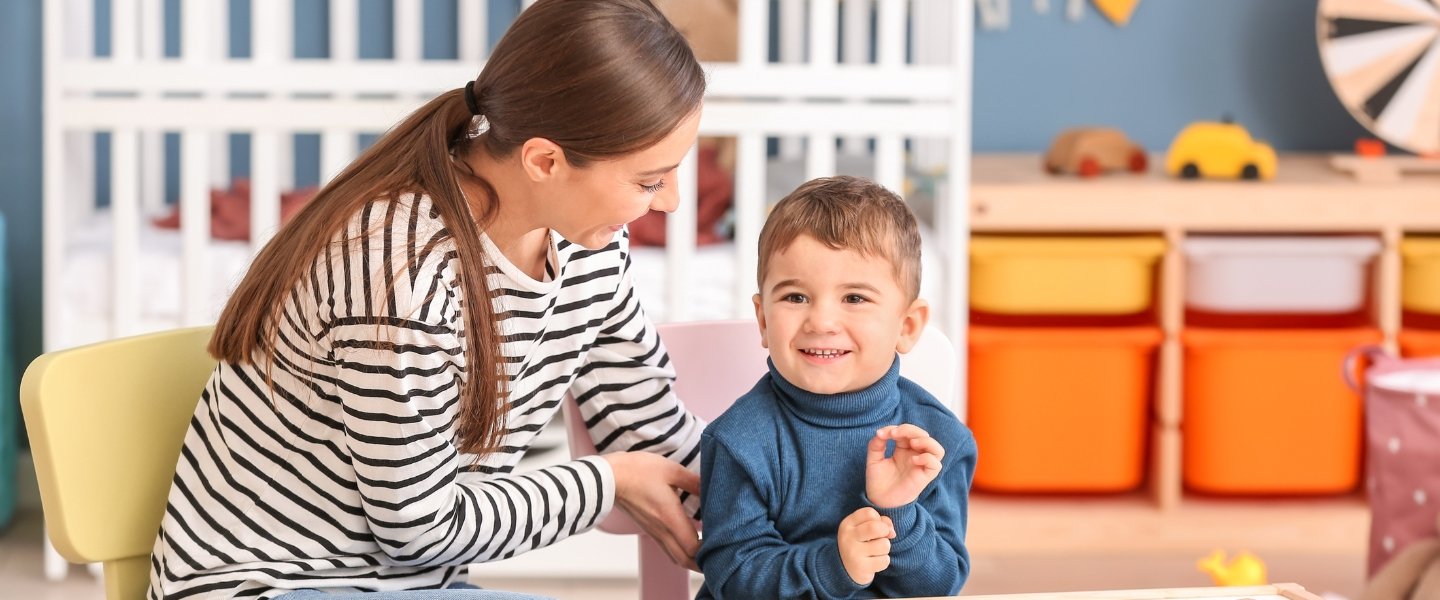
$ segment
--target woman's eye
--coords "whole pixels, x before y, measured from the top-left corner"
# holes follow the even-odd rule
[[[663,179],[653,184],[640,184],[640,188],[647,193],[652,194],[656,193],[665,187],[665,182]]]

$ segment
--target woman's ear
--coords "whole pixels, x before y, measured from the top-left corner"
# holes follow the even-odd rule
[[[926,300],[918,298],[913,300],[902,316],[900,336],[897,342],[896,350],[900,353],[908,353],[915,345],[928,323],[930,315],[930,306]]]
[[[527,140],[520,148],[521,165],[530,181],[539,183],[555,177],[560,170],[568,166],[563,149],[557,144],[547,139],[538,137]]]

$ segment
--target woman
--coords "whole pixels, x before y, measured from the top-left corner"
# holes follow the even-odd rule
[[[209,351],[221,360],[202,396],[186,438],[152,560],[151,597],[279,597],[371,592],[363,597],[502,598],[465,586],[466,564],[509,558],[586,530],[618,504],[658,539],[677,563],[692,567],[698,540],[681,500],[697,492],[699,422],[673,397],[669,360],[631,290],[624,225],[650,211],[676,208],[675,169],[695,139],[705,79],[684,39],[647,0],[542,0],[518,16],[476,80],[440,96],[411,114],[340,174],[262,251],[220,317]],[[513,468],[536,434],[555,416],[566,391],[574,394],[603,455],[518,475]]]

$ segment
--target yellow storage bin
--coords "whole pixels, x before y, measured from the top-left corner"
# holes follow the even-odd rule
[[[1165,240],[1155,236],[1107,237],[1062,237],[976,236],[971,241],[971,306],[977,310],[1000,314],[1123,315],[1141,312],[1149,308],[1153,294],[1154,265],[1166,249]]]
[[[1403,259],[1403,281],[1402,304],[1406,310],[1440,315],[1440,237],[1410,237],[1402,240],[1401,251]]]

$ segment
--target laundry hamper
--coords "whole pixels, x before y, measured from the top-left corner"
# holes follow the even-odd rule
[[[1440,417],[1440,358],[1397,359],[1378,346],[1368,345],[1353,350],[1346,359],[1344,373],[1346,383],[1358,393],[1362,388],[1353,378],[1355,362],[1362,357],[1368,358],[1371,365],[1366,371],[1363,392],[1366,415],[1367,489],[1372,518],[1367,570],[1372,577],[1393,556],[1410,543],[1434,536],[1440,505]]]

